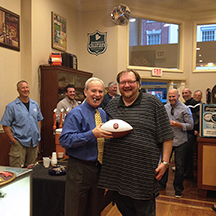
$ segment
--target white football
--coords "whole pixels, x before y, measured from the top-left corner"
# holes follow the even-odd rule
[[[115,138],[122,137],[126,135],[132,130],[133,130],[133,127],[131,125],[124,121],[119,119],[113,119],[111,120],[110,120],[105,123],[101,126],[101,129],[109,132],[112,132],[113,137]]]

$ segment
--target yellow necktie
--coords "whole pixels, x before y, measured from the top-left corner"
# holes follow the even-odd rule
[[[98,161],[102,164],[103,155],[104,145],[104,138],[97,138],[97,142],[98,154]],[[95,113],[95,122],[96,126],[100,124],[101,122],[102,124],[102,121],[100,115],[100,114],[96,108]]]

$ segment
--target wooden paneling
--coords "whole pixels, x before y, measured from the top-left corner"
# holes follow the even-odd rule
[[[198,143],[198,171],[197,184],[199,192],[199,196],[204,197],[206,197],[207,193],[207,190],[212,190],[216,191],[216,185],[215,181],[216,177],[215,171],[216,157],[215,158],[216,152],[216,139],[210,138],[199,138],[197,139]]]
[[[204,185],[207,185],[216,186],[216,174],[215,170],[216,162],[216,145],[212,145],[212,146],[205,145],[204,147],[203,145],[203,170],[202,181]]]
[[[5,133],[0,133],[0,165],[3,166],[9,166],[9,153],[10,145],[9,140]]]

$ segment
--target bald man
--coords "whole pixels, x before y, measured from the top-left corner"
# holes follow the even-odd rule
[[[175,167],[176,167],[174,180],[173,185],[173,186],[175,190],[175,196],[176,198],[180,198],[182,197],[182,193],[184,189],[183,184],[184,176],[184,172],[185,154],[187,143],[187,130],[192,130],[193,128],[193,119],[192,114],[189,108],[178,100],[180,96],[177,90],[178,89],[172,89],[168,92],[169,102],[165,106],[168,116],[170,120],[170,123],[174,131],[173,147],[172,151],[176,152],[175,153]],[[166,188],[166,184],[168,179],[168,171],[167,169],[164,175],[160,181],[160,184],[162,188]]]

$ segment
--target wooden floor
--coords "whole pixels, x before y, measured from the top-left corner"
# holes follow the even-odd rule
[[[160,191],[160,195],[156,199],[156,216],[216,216],[216,212],[211,209],[211,207],[216,201],[216,191],[208,191],[207,198],[202,198],[198,196],[198,191],[196,181],[197,183],[196,175],[196,171],[194,180],[190,180],[184,179],[184,190],[182,198],[174,198],[174,190],[172,185],[174,177],[174,173],[170,167],[169,173],[169,177],[166,189]],[[112,203],[105,208],[101,214],[101,216],[121,216],[121,214],[118,210],[116,206],[112,206]]]
[[[216,214],[216,212],[211,209],[212,208],[202,207],[196,207],[184,204],[182,204],[175,203],[169,202],[167,203],[163,201],[161,202],[157,202],[156,207],[156,216],[215,216]],[[101,216],[120,216],[122,215],[118,210],[116,206],[107,206],[107,208],[102,212]]]

